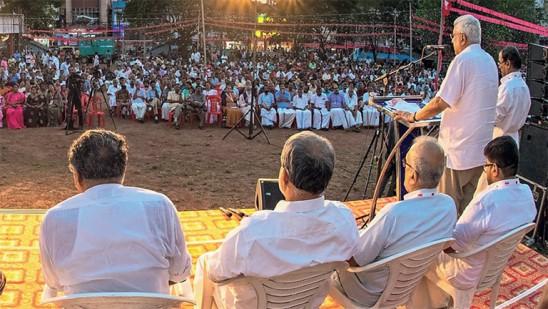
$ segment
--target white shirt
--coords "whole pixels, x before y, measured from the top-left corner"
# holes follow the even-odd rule
[[[190,276],[191,266],[191,258],[187,250],[184,238],[174,205],[165,195],[143,189],[115,184],[96,185],[82,193],[68,199],[48,210],[41,225],[40,238],[40,247],[42,268],[46,284],[51,288],[62,291],[66,294],[88,292],[146,292],[169,293],[168,281],[180,282]]]
[[[524,124],[528,115],[531,103],[531,99],[529,89],[522,77],[520,72],[514,72],[509,74],[508,74],[501,79],[501,84],[498,89],[498,98],[496,108],[496,117],[495,126],[493,134],[493,138],[505,135],[511,136],[519,145],[519,136],[518,131]]]
[[[386,205],[365,229],[361,231],[354,259],[359,265],[364,266],[373,262],[435,240],[451,237],[457,218],[456,207],[452,198],[433,189],[420,189],[405,195],[403,200]],[[374,271],[360,274],[359,281],[354,273],[344,272],[339,273],[339,279],[342,286],[348,296],[365,305],[374,305],[387,283],[388,273],[386,269]],[[352,289],[353,285],[361,280],[363,288],[370,293],[365,293]]]
[[[468,252],[484,245],[503,235],[509,231],[534,220],[536,213],[536,209],[530,188],[524,184],[520,184],[517,179],[499,181],[490,185],[470,202],[457,222],[454,233],[455,243],[451,246],[458,252]],[[476,286],[486,257],[483,253],[462,260],[454,259],[446,254],[440,253],[438,269],[442,271],[450,283],[460,289],[468,289]]]
[[[328,100],[327,96],[323,93],[322,93],[319,95],[316,94],[318,93],[314,93],[311,97],[310,100],[314,107],[315,108],[325,109],[326,107],[326,103]]]
[[[358,98],[355,92],[355,90],[352,94],[352,96],[350,96],[348,90],[345,94],[345,103],[350,110],[354,110],[354,109],[358,104]]]
[[[479,44],[472,44],[455,57],[450,64],[445,78],[442,83],[437,95],[450,106],[443,112],[440,126],[439,141],[446,153],[447,159],[447,167],[454,170],[465,170],[480,166],[484,163],[483,149],[492,138],[495,116],[495,110],[497,98],[498,76],[497,67],[493,58],[482,49]]]
[[[326,201],[323,196],[316,199],[292,202],[280,201],[274,211],[259,211],[241,221],[240,225],[228,234],[219,249],[207,254],[207,263],[209,271],[209,278],[216,281],[232,278],[242,275],[266,278],[283,274],[303,268],[325,263],[348,260],[353,254],[358,236],[358,232],[354,218],[351,211],[340,202]],[[255,294],[251,286],[233,285],[221,286],[218,291],[226,308],[257,308]],[[313,308],[318,308],[323,302],[328,288],[326,284],[323,296],[314,300]],[[196,277],[200,276],[197,272]]]
[[[300,98],[298,94],[293,97],[292,105],[297,109],[304,110],[302,109],[307,109],[309,101],[308,99],[309,99],[307,95],[306,94],[302,94],[302,98],[301,96]]]

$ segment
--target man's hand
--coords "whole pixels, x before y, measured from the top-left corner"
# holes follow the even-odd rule
[[[395,116],[394,118],[396,121],[401,120],[411,123],[415,122],[413,113],[401,111],[397,111],[396,113],[395,111]]]

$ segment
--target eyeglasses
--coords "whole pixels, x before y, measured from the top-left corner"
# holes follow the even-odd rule
[[[405,158],[402,159],[403,167],[405,168],[409,167],[411,169],[416,173],[418,174],[418,171],[415,169],[417,168],[415,168],[409,164],[407,162]]]
[[[496,163],[486,163],[483,165],[483,169],[485,170],[489,167],[492,166],[496,166]]]
[[[450,39],[453,40],[456,36],[460,34],[465,34],[463,33],[456,33],[454,34],[450,34]]]

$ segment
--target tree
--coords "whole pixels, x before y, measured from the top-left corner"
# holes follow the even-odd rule
[[[25,18],[25,22],[28,27],[32,29],[45,29],[55,25],[58,18],[58,12],[61,2],[60,0],[4,0],[5,5],[2,9],[2,13],[9,13],[24,14]]]

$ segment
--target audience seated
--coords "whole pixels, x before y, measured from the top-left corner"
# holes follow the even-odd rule
[[[373,262],[430,242],[444,238],[451,237],[457,218],[455,205],[451,197],[437,192],[436,188],[444,170],[444,151],[434,138],[424,136],[417,138],[407,154],[404,162],[405,172],[404,184],[407,191],[403,201],[392,203],[384,207],[361,233],[356,249],[350,264],[354,266],[364,266]],[[387,282],[388,274],[387,269],[357,274],[344,271],[339,271],[333,275],[334,285],[349,298],[363,305],[373,306],[384,289]],[[357,293],[360,284],[368,293]]]
[[[274,211],[259,211],[241,221],[240,226],[231,231],[217,250],[204,254],[198,259],[194,283],[198,307],[202,304],[203,300],[210,297],[211,280],[215,282],[240,276],[269,277],[324,263],[346,260],[352,256],[358,235],[356,225],[351,211],[342,203],[326,200],[323,195],[332,175],[335,163],[335,155],[331,142],[311,132],[303,132],[292,136],[286,142],[282,151],[279,175],[279,186],[286,199],[279,202]],[[241,284],[227,284],[214,289],[212,293],[219,304],[223,304],[225,308],[257,308],[255,293],[252,287]],[[326,283],[324,296],[314,300],[313,308],[317,308],[321,305],[328,290]]]
[[[74,141],[68,152],[69,167],[72,173],[75,186],[79,193],[48,210],[42,222],[40,233],[40,249],[42,269],[46,285],[45,295],[52,296],[59,292],[66,294],[92,292],[146,292],[169,293],[169,284],[180,282],[188,278],[191,270],[191,262],[174,205],[166,196],[152,191],[123,185],[128,156],[128,150],[125,138],[113,132],[102,130],[89,130]]]
[[[536,209],[530,188],[526,185],[520,183],[516,176],[519,159],[519,154],[516,142],[509,136],[501,136],[488,143],[484,150],[486,161],[484,169],[489,186],[483,191],[473,198],[457,222],[453,236],[456,240],[452,246],[445,252],[468,252],[480,247],[492,241],[506,233],[518,227],[533,221],[536,214]],[[436,308],[447,305],[448,296],[432,283],[443,281],[460,290],[468,290],[476,287],[484,265],[485,255],[476,255],[462,259],[456,259],[444,253],[440,253],[436,266],[427,274],[428,280],[427,288],[430,298],[414,296],[414,304],[417,304],[417,308],[426,306]],[[419,301],[431,301],[431,303],[419,303]],[[425,292],[417,290],[417,294]]]

